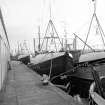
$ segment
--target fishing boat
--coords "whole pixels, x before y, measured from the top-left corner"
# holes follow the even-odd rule
[[[93,14],[89,28],[88,33],[86,37],[86,41],[84,43],[83,53],[81,54],[79,58],[79,62],[74,66],[74,72],[72,75],[71,73],[70,80],[72,86],[71,88],[71,92],[72,96],[74,94],[80,94],[81,97],[88,98],[89,96],[89,91],[90,87],[93,82],[97,83],[97,87],[98,86],[101,88],[97,88],[100,90],[102,87],[100,87],[100,79],[101,77],[105,76],[105,51],[102,49],[97,51],[88,45],[87,42],[89,35],[93,20],[94,19],[96,19],[96,21],[98,28],[97,26],[99,33],[100,31],[102,41],[104,45],[104,33],[97,17],[96,12],[94,9],[94,14]],[[84,50],[86,45],[90,48],[91,48],[91,52],[88,52]],[[94,0],[94,2],[94,7],[97,7],[95,6],[96,4]],[[102,35],[103,33],[103,37]]]
[[[88,94],[91,84],[94,82],[92,81],[96,81],[94,79],[93,72],[91,71],[95,71],[97,72],[99,77],[102,78],[100,77],[105,76],[105,68],[104,70],[105,66],[105,52],[92,52],[94,53],[90,53],[82,55],[81,55],[79,59],[79,63],[76,65],[78,65],[77,67],[75,66],[76,67],[74,72],[71,76],[71,84],[75,85],[74,91],[77,90],[77,92],[77,93],[76,93],[74,94],[81,94],[82,97],[88,97],[89,93]],[[78,92],[81,92],[79,93]]]
[[[50,75],[52,77],[60,74],[61,73],[65,72],[71,68],[73,67],[72,57],[73,56],[69,54],[64,52],[58,52],[54,53],[56,52],[52,52],[50,53],[40,54],[35,57],[36,58],[31,59],[31,63],[33,64],[34,68],[34,70],[38,72],[38,73],[42,75],[45,74]]]
[[[30,55],[28,54],[22,54],[18,56],[18,60],[26,65],[29,63],[30,63]]]
[[[95,104],[100,105],[104,105],[105,103],[105,76],[102,76],[99,81],[101,82],[99,82],[100,86],[100,89],[97,88],[97,86],[98,86],[96,82],[93,82],[90,87],[89,91],[90,97],[89,96],[90,104],[91,105],[97,105]],[[100,83],[101,83],[101,84],[100,85]],[[101,89],[102,89],[102,90],[101,91]]]
[[[10,69],[10,47],[8,38],[6,29],[3,17],[1,10],[0,8],[0,92],[2,92],[5,88],[6,81],[7,77],[8,70]]]
[[[25,40],[22,47],[22,45],[18,43],[18,61],[19,61],[25,64],[26,66],[29,62],[30,64],[30,56],[26,43],[26,42]]]
[[[98,72],[100,76],[105,76],[105,69],[104,71],[105,63],[105,52],[91,52],[93,53],[88,53],[80,56],[79,61],[80,64],[84,63],[93,64],[95,65],[96,69]],[[90,71],[91,68],[87,67],[80,67],[82,68],[78,68],[78,69],[74,75],[77,77],[83,78],[84,79],[93,80],[93,77],[91,73],[91,69]]]
[[[42,75],[44,74],[48,75],[48,76],[51,81],[51,78],[60,74],[71,70],[70,68],[73,68],[73,59],[72,54],[66,51],[61,51],[59,50],[63,49],[63,45],[60,39],[56,29],[53,21],[52,20],[52,13],[51,15],[52,10],[51,5],[51,0],[49,4],[49,8],[50,6],[49,10],[50,18],[48,22],[47,27],[45,31],[45,34],[42,42],[40,45],[40,26],[38,29],[39,44],[38,47],[38,54],[33,58],[31,58],[30,62],[30,66],[37,72]],[[56,80],[58,79],[58,82],[59,80],[61,78],[56,78]],[[34,44],[35,45],[35,41]],[[35,46],[33,47],[35,48]]]
[[[71,54],[67,52],[61,52],[57,51],[56,46],[57,47],[57,46],[56,43],[53,43],[56,47],[53,49],[56,49],[56,51],[52,51],[48,49],[48,45],[49,41],[53,41],[55,42],[55,39],[59,41],[60,41],[57,31],[56,30],[54,25],[51,19],[50,18],[48,25],[45,35],[44,40],[43,40],[41,48],[38,49],[40,49],[40,53],[33,58],[31,58],[30,63],[31,67],[38,73],[41,75],[45,74],[49,76],[50,78],[50,79],[54,76],[56,76],[69,70],[71,69],[69,68],[73,68],[73,65],[72,54]],[[53,32],[49,32],[48,28],[49,29],[52,28],[52,30],[50,31],[54,31]],[[47,46],[46,47],[46,48],[44,46],[45,51],[44,49],[43,51],[43,48],[44,44]],[[46,42],[44,43],[45,42],[43,41],[47,40],[47,45]],[[62,48],[62,43],[60,42],[61,46]],[[48,35],[52,35],[51,36],[46,36]],[[42,48],[42,53],[41,51]],[[50,34],[47,34],[49,33],[50,33]],[[53,42],[49,42],[51,43]],[[52,34],[51,33],[54,33]],[[50,47],[51,49],[51,46]]]

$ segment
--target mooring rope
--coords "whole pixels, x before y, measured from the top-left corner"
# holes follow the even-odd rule
[[[51,52],[51,60],[50,69],[49,76],[49,80],[51,80],[51,77],[53,65],[53,52]]]
[[[53,61],[51,57],[51,65],[50,65],[49,79],[51,78],[51,73],[52,73],[52,62]],[[51,53],[51,55],[54,55]],[[51,56],[52,57],[52,56]]]
[[[50,81],[51,81],[61,76],[67,74],[65,73],[73,73],[75,70],[76,69],[78,68],[76,67],[73,69],[72,69],[69,71],[64,72],[51,78]],[[72,76],[70,74],[68,75],[65,76]]]
[[[51,61],[50,66],[50,70],[48,75],[44,74],[43,73],[43,77],[42,80],[44,85],[47,85],[49,82],[51,78],[52,70],[52,65],[53,53],[51,51]]]

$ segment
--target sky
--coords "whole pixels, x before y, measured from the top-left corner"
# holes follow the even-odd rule
[[[38,26],[40,26],[41,32],[42,37],[43,37],[49,20],[50,18],[50,10],[49,8],[51,3],[51,18],[55,26],[60,38],[64,37],[64,29],[66,26],[67,36],[69,38],[73,37],[73,35],[71,34],[76,32],[78,35],[79,33],[85,26],[90,20],[92,16],[94,8],[92,0],[0,0],[0,4],[6,27],[10,43],[11,49],[13,49],[17,48],[17,43],[23,43],[24,40],[26,40],[28,48],[32,51],[33,51],[33,38],[38,38]],[[97,0],[97,8],[96,12],[101,25],[104,31],[105,31],[105,16],[104,12],[105,8],[105,0]],[[84,37],[82,36],[81,36],[79,37]]]

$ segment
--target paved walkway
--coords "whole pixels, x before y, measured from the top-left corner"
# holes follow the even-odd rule
[[[8,78],[6,88],[4,95],[4,97],[2,101],[0,101],[0,105],[80,105],[74,101],[71,96],[68,95],[61,90],[50,84],[46,86],[42,85],[41,78],[40,76],[30,69],[27,66],[14,61],[13,63],[12,61],[12,69],[8,74]]]

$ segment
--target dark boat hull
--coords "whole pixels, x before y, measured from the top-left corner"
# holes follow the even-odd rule
[[[73,64],[72,59],[68,54],[63,54],[60,56],[54,57],[49,59],[42,62],[36,63],[38,64],[33,64],[33,69],[40,74],[40,75],[45,74],[49,75],[50,73],[50,68],[51,70],[51,75],[50,76],[52,77],[58,75],[67,71],[68,70],[70,70],[70,68],[73,68]],[[52,66],[51,68],[51,64],[52,62]],[[47,59],[47,56],[46,57]]]
[[[80,67],[76,70],[75,71],[75,72],[72,76],[83,79],[92,80],[93,80],[93,77],[91,72],[91,68],[89,67]],[[104,64],[100,64],[95,66],[96,70],[98,73],[100,77],[103,76],[105,76],[105,62]]]
[[[26,65],[30,62],[30,56],[28,55],[29,56],[25,56],[18,59],[18,60]]]
[[[101,76],[105,76],[105,52],[93,52],[91,53],[85,54],[80,56],[78,65],[77,69],[76,69],[74,74],[72,75],[75,77],[81,78],[82,79],[93,80],[93,76],[91,72],[92,70],[91,66],[92,68],[92,66],[95,67],[95,71],[97,71],[100,77]]]
[[[72,85],[72,89],[71,92],[72,90],[71,94],[80,94],[81,98],[82,97],[88,98],[89,96],[89,92],[90,86],[94,80],[92,73],[93,68],[92,70],[91,66],[93,66],[96,68],[93,70],[97,71],[97,72],[99,75],[99,77],[105,76],[105,61],[104,57],[100,59],[96,59],[96,58],[100,58],[100,56],[96,57],[98,56],[95,57],[95,54],[92,59],[92,56],[87,58],[85,56],[83,60],[80,60],[84,62],[80,62],[78,66],[78,63],[77,66],[76,64],[77,68],[71,76],[70,79],[70,81]]]

